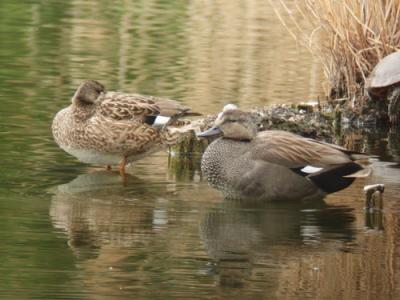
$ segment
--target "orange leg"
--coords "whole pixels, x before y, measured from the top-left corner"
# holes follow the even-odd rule
[[[119,171],[120,175],[124,178],[126,177],[125,169],[126,163],[127,165],[127,160],[125,156],[120,163],[119,166]]]

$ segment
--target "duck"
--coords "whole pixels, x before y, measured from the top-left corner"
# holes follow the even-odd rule
[[[55,116],[52,123],[52,133],[55,141],[62,149],[82,162],[90,164],[105,165],[109,169],[113,166],[118,165],[120,174],[124,177],[126,165],[145,156],[176,144],[191,132],[190,121],[181,119],[185,116],[196,116],[200,114],[174,100],[158,97],[109,91],[100,82],[93,80],[86,80],[78,88],[74,94],[70,105],[60,110]]]
[[[236,106],[229,104],[218,115],[212,127],[197,136],[205,138],[220,136],[209,144],[202,157],[201,168],[211,186],[222,191],[227,198],[250,198],[258,200],[299,200],[322,199],[328,194],[336,192],[347,187],[358,177],[367,177],[371,170],[361,164],[361,160],[366,160],[369,156],[363,153],[352,151],[340,146],[305,137],[281,130],[272,130],[260,131],[251,113],[240,110]]]

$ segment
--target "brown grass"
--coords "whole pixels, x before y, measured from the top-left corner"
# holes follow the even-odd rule
[[[270,0],[271,5],[279,18],[295,39],[310,50],[312,54],[319,58],[323,66],[325,74],[328,80],[327,85],[327,92],[331,98],[344,97],[352,97],[361,91],[366,78],[379,60],[388,54],[400,49],[400,0],[295,0],[290,3],[283,0]]]

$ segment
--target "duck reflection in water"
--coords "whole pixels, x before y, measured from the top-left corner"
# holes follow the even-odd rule
[[[246,200],[226,199],[219,208],[210,210],[204,214],[200,227],[200,234],[207,252],[214,262],[209,272],[215,276],[217,282],[221,286],[241,288],[250,285],[252,290],[257,288],[264,289],[263,285],[279,287],[280,275],[278,271],[286,264],[293,260],[298,261],[305,256],[332,251],[332,249],[337,248],[342,251],[346,251],[346,242],[352,241],[354,236],[353,224],[355,219],[351,208],[327,205],[324,201],[302,202],[254,202],[250,203]]]
[[[127,298],[131,296],[132,290],[125,290],[124,287],[131,287],[136,284],[142,286],[151,281],[152,272],[141,271],[152,265],[159,258],[151,255],[154,244],[167,234],[168,222],[168,197],[174,193],[170,186],[167,190],[165,183],[149,182],[131,175],[127,174],[129,184],[125,186],[121,185],[122,179],[118,172],[111,172],[106,170],[80,175],[69,183],[60,185],[54,189],[49,213],[54,228],[60,231],[62,239],[66,235],[68,245],[76,259],[76,265],[82,272],[82,276],[79,280],[79,284],[83,284],[88,295],[94,294],[114,298],[119,296]]]
[[[304,137],[280,130],[257,131],[257,124],[250,113],[241,111],[232,105],[228,105],[218,116],[213,127],[197,136],[208,137],[222,134],[223,136],[212,142],[205,151],[202,159],[201,168],[211,186],[221,190],[228,198],[248,198],[262,200],[274,200],[319,199],[330,193],[336,192],[349,186],[356,177],[364,177],[369,175],[370,170],[362,166],[357,160],[368,159],[367,155],[349,150],[339,146]]]
[[[125,249],[143,243],[147,240],[145,237],[154,233],[151,229],[154,223],[159,223],[163,221],[155,219],[162,214],[160,208],[155,209],[155,203],[165,191],[159,191],[156,187],[150,196],[143,180],[131,175],[127,175],[130,185],[126,186],[121,185],[121,178],[117,172],[110,172],[104,170],[80,175],[69,183],[60,185],[55,189],[50,208],[50,214],[53,226],[66,232],[68,237],[68,244],[78,258],[87,259],[92,259],[107,252],[108,247],[113,248],[111,252],[115,258],[121,257],[115,249]],[[145,202],[136,200],[145,198]],[[158,209],[158,215],[154,214]]]

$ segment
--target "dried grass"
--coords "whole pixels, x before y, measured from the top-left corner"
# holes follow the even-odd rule
[[[328,80],[327,91],[331,98],[342,97],[352,97],[361,91],[366,78],[379,60],[388,54],[400,49],[400,0],[296,0],[290,3],[283,0],[269,0],[272,7],[283,24],[294,38],[309,49],[311,53],[319,58],[323,66],[325,74]]]

